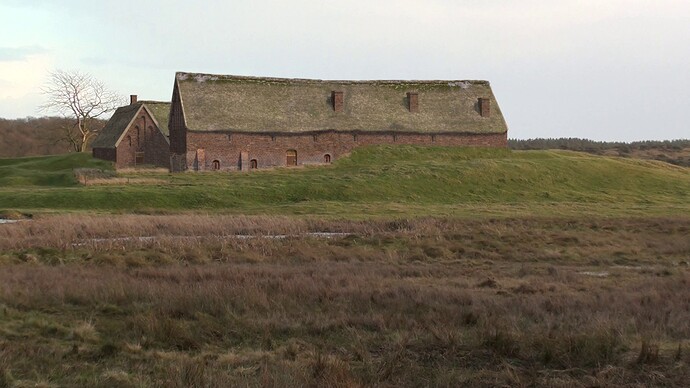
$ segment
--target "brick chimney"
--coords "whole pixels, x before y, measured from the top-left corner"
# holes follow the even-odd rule
[[[343,112],[344,101],[343,98],[343,92],[341,91],[332,91],[332,97],[331,95],[332,100],[333,108],[335,112]]]
[[[479,98],[478,100],[479,112],[482,118],[483,117],[490,117],[490,99],[488,98]]]
[[[407,95],[408,103],[408,107],[409,111],[413,113],[418,112],[418,93],[416,92],[408,92]]]
[[[138,98],[137,95],[130,95],[130,105],[132,105],[136,103],[137,103]]]

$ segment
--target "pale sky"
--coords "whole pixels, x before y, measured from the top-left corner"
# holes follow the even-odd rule
[[[9,118],[43,115],[37,108],[44,101],[39,89],[52,69],[75,70],[89,73],[123,95],[138,94],[140,99],[170,100],[175,71],[241,75],[330,79],[484,79],[490,81],[507,122],[510,138],[558,137],[580,137],[598,140],[690,139],[690,0],[339,0],[288,0],[214,1],[140,0],[96,1],[0,0],[0,117]]]

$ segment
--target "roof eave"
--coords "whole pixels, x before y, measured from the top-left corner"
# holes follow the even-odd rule
[[[114,145],[114,148],[117,148],[122,140],[123,140],[128,130],[132,124],[136,119],[139,113],[144,106],[144,104],[141,104],[141,106],[135,112],[132,118],[125,127],[122,133],[117,140]]]

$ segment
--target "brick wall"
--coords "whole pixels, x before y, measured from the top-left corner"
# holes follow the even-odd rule
[[[193,167],[187,164],[187,134],[184,117],[179,95],[177,83],[175,83],[172,99],[169,125],[170,143],[170,168],[172,172],[186,171],[188,166]]]
[[[242,152],[246,152],[250,164],[253,159],[259,168],[285,166],[287,162],[287,150],[297,151],[297,165],[325,163],[326,155],[330,156],[331,161],[351,152],[356,147],[365,145],[394,144],[452,146],[507,147],[507,133],[489,134],[444,134],[343,132],[327,131],[318,133],[280,134],[235,133],[225,132],[202,132],[186,131],[187,153],[178,155],[180,167],[184,162],[192,170],[213,170],[213,161],[218,161],[221,170],[240,170],[242,165]],[[173,171],[181,171],[185,168],[176,169],[173,165]]]
[[[170,167],[169,156],[169,147],[164,135],[156,127],[151,117],[145,109],[142,109],[126,131],[124,136],[118,145],[116,151],[116,168],[131,168],[141,164],[168,168]],[[137,164],[136,153],[143,153],[143,161]]]
[[[92,151],[92,157],[100,159],[115,162],[116,160],[116,150],[113,148],[93,148]]]

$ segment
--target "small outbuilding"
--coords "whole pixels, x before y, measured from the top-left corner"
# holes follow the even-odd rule
[[[170,103],[154,101],[137,101],[137,96],[132,94],[129,105],[118,108],[102,130],[92,144],[93,157],[114,162],[117,169],[139,167],[144,165],[170,168],[169,150],[168,123],[170,108]]]

